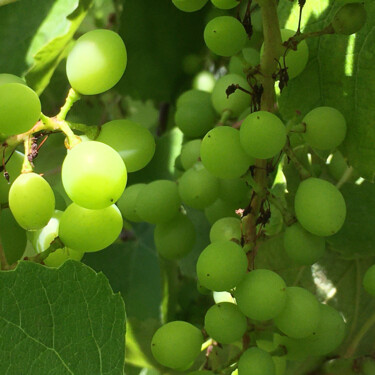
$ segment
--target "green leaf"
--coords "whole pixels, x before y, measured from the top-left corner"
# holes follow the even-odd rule
[[[125,313],[124,302],[119,294],[114,295],[104,274],[98,274],[83,264],[69,260],[60,269],[52,269],[30,262],[21,262],[14,271],[0,272],[0,327],[2,339],[0,346],[0,373],[9,375],[32,374],[38,375],[50,373],[59,374],[123,374],[125,348]]]

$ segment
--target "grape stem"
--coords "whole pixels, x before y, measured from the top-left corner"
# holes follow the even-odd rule
[[[351,178],[354,170],[351,166],[347,168],[338,182],[337,181],[336,187],[339,189]]]
[[[66,99],[64,104],[61,108],[59,113],[56,116],[58,120],[65,120],[68,113],[76,101],[77,101],[82,97],[72,88],[70,88]]]
[[[24,158],[21,173],[28,173],[33,172],[32,157],[32,139],[33,139],[32,135],[29,135],[24,141]]]
[[[290,143],[289,138],[288,138],[283,150],[286,155],[288,159],[292,161],[300,176],[301,180],[304,180],[310,177],[311,177],[311,173],[303,166],[294,153],[290,145]]]

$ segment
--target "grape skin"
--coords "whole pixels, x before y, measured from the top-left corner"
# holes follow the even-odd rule
[[[117,205],[123,217],[128,220],[135,222],[142,222],[142,220],[137,213],[136,208],[137,200],[139,195],[141,191],[147,184],[135,184],[127,187],[117,203]]]
[[[204,5],[209,1],[207,0],[172,0],[173,4],[180,10],[186,12],[194,12],[199,10],[204,7]]]
[[[44,260],[44,264],[48,266],[48,267],[52,267],[56,268],[61,266],[64,262],[70,259],[74,260],[79,261],[83,258],[84,253],[82,252],[71,249],[64,247],[65,248],[61,248],[57,249],[46,257]]]
[[[228,241],[234,239],[240,242],[241,238],[241,222],[239,218],[231,217],[226,217],[218,220],[213,224],[210,230],[210,239],[211,243],[224,240]]]
[[[3,204],[8,202],[8,198],[9,192],[10,187],[17,177],[20,175],[23,163],[24,156],[21,152],[15,151],[11,157],[6,165],[6,169],[9,174],[9,184],[5,177],[3,173],[1,173],[0,178],[0,203]],[[4,160],[8,160],[10,153],[6,151]]]
[[[212,4],[218,8],[218,9],[222,9],[226,10],[231,9],[239,5],[239,0],[211,0]]]
[[[200,156],[201,139],[196,139],[198,140],[193,140],[186,143],[182,146],[181,153],[181,163],[184,169],[187,170],[193,166],[198,160]]]
[[[26,85],[26,82],[21,78],[17,76],[12,74],[3,73],[1,74],[0,75],[0,85],[2,85],[8,83],[18,83]]]
[[[207,219],[210,224],[212,225],[217,221],[222,218],[227,217],[231,217],[238,218],[238,215],[236,214],[236,210],[238,206],[232,202],[228,202],[223,200],[219,198],[213,204],[208,207],[205,208],[204,212]]]
[[[270,354],[256,347],[252,347],[246,350],[241,356],[238,363],[238,375],[275,375],[275,367],[274,363]]]
[[[366,291],[367,292],[373,296],[375,296],[375,265],[374,265],[367,269],[367,270],[364,276],[363,281],[363,286]]]

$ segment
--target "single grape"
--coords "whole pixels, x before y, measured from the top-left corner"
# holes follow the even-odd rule
[[[106,91],[113,87],[121,78],[125,70],[127,63],[127,55],[126,48],[123,41],[119,35],[111,30],[97,29],[88,32],[81,36],[76,42],[73,48],[68,55],[66,69],[69,82],[73,89],[82,94],[87,95],[92,95],[101,93]]]
[[[165,223],[161,223],[156,225],[154,233],[154,239],[156,248],[161,256],[168,260],[179,259],[188,254],[193,248],[196,238],[196,234],[194,226],[190,219],[186,216],[182,214],[179,214],[171,220]]]
[[[21,78],[13,74],[1,73],[0,76],[0,85],[2,85],[8,83],[18,83],[26,85],[26,82]]]
[[[212,102],[213,106],[220,116],[223,112],[227,110],[231,112],[231,116],[235,118],[239,116],[246,108],[250,106],[251,99],[250,95],[240,90],[237,90],[228,96],[226,92],[228,87],[232,85],[237,85],[248,91],[252,91],[246,79],[242,76],[235,74],[228,74],[218,79],[216,83],[212,92]]]
[[[296,223],[286,228],[284,235],[283,242],[286,252],[290,259],[301,265],[312,265],[324,255],[325,251],[325,239],[322,237],[316,236],[310,233],[303,228],[299,223]]]
[[[145,167],[151,160],[155,152],[155,141],[153,136],[150,131],[139,124],[129,120],[124,119],[111,121],[101,126],[100,134],[96,139],[96,141],[107,144],[119,153],[125,164],[128,172],[132,172],[137,171]]]
[[[234,179],[220,179],[220,188],[219,197],[224,200],[235,204],[239,207],[244,207],[248,205],[250,201],[251,195],[251,191],[249,187],[245,181],[240,178]]]
[[[126,188],[119,200],[118,199],[117,205],[121,213],[124,218],[133,222],[141,222],[142,220],[137,213],[136,208],[137,200],[139,194],[146,185],[146,184],[141,183],[139,184],[135,184],[130,186]]]
[[[241,126],[240,131],[240,137],[241,145],[247,154],[254,158],[267,159],[274,157],[281,151],[285,144],[286,140],[286,128],[280,119],[275,115],[266,111],[259,111],[253,113],[246,117]]]
[[[72,202],[64,212],[60,220],[59,232],[59,236],[63,243],[69,248],[82,252],[93,252],[101,250],[109,246],[117,239],[121,232],[123,226],[123,222],[121,214],[117,207],[114,205],[101,209],[97,209],[93,210],[84,208]]]
[[[4,160],[7,161],[6,166],[6,170],[9,175],[9,183],[6,179],[3,172],[0,175],[0,203],[3,204],[8,202],[8,198],[9,192],[10,187],[17,177],[20,175],[22,168],[24,156],[21,152],[15,151],[12,156],[10,152],[6,152],[5,155]]]
[[[203,336],[199,329],[189,323],[182,321],[173,321],[164,325],[157,330],[153,336],[151,343],[151,350],[154,357],[158,362],[164,366],[174,369],[180,369],[190,365],[197,358],[200,353],[203,342]]]
[[[253,161],[251,157],[245,153],[240,144],[240,135],[239,131],[231,127],[221,126],[213,129],[207,133],[202,142],[200,152],[202,162],[206,169],[215,176],[220,178],[229,179],[237,178],[246,173]]]
[[[285,306],[287,297],[286,292],[286,285],[284,281],[279,275],[272,271],[264,269],[258,269],[246,274],[242,281],[238,284],[234,294],[239,308],[245,315],[252,319],[263,321],[275,318],[275,317],[281,313]]]
[[[306,130],[303,136],[307,144],[319,150],[330,150],[340,145],[345,138],[346,132],[346,121],[343,115],[336,108],[322,106],[313,109],[302,119],[303,123],[306,124]]]
[[[241,0],[211,0],[212,4],[218,8],[221,9],[228,10],[226,9],[231,9],[239,5],[240,1]]]
[[[207,246],[200,255],[197,262],[197,275],[200,283],[207,288],[216,291],[227,291],[237,286],[244,277],[246,273],[247,265],[247,258],[245,253],[241,247],[232,241],[218,241]]]
[[[203,209],[213,203],[218,198],[219,192],[219,179],[209,173],[202,163],[197,163],[183,174],[178,181],[178,191],[182,201],[188,206],[198,209]]]
[[[239,310],[235,304],[227,302],[223,302],[212,306],[207,312],[205,316],[205,329],[210,337],[222,344],[228,344],[240,340],[244,334],[247,328],[247,322],[246,318]]]
[[[198,160],[200,156],[201,139],[197,139],[188,142],[183,145],[181,151],[181,163],[184,169],[187,170],[193,166]]]
[[[198,90],[207,91],[205,92],[211,93],[214,87],[215,83],[215,78],[214,74],[208,71],[201,71],[194,77],[192,85],[194,89]]]
[[[64,247],[65,248],[60,248],[49,254],[44,260],[44,264],[48,266],[49,267],[60,267],[65,261],[70,259],[74,260],[79,261],[83,258],[84,253],[82,252],[71,249]]]
[[[69,151],[62,165],[62,182],[65,190],[70,199],[77,204],[85,208],[94,209],[99,209],[109,207],[119,199],[123,192],[127,181],[127,173],[125,165],[119,154],[111,147],[103,143],[94,141],[82,142]]]
[[[222,218],[227,217],[231,217],[238,218],[238,216],[235,210],[239,208],[235,203],[225,201],[221,199],[217,199],[215,202],[204,210],[206,218],[207,218],[208,222],[212,225],[217,221]]]
[[[36,124],[40,117],[41,111],[41,104],[38,95],[31,89],[23,83],[7,83],[0,85],[0,131],[3,135],[8,136],[23,133],[31,129]]]
[[[135,208],[137,213],[142,220],[151,223],[156,224],[169,221],[178,214],[181,204],[181,200],[178,191],[177,185],[175,182],[167,180],[157,180],[148,184],[142,188],[138,195]]]
[[[212,19],[206,26],[204,32],[204,39],[207,46],[211,51],[220,56],[232,56],[239,52],[245,45],[248,38],[245,28],[237,18],[229,16],[222,16]]]
[[[27,173],[19,175],[12,185],[9,192],[9,206],[15,219],[21,227],[27,230],[36,230],[46,226],[54,212],[55,206],[55,197],[52,189],[46,180],[36,173]]]
[[[318,236],[329,236],[338,232],[344,223],[346,215],[346,205],[343,197],[340,191],[333,185],[329,182],[318,178],[309,178],[300,183],[295,196],[295,213],[300,224],[309,232]]]
[[[172,0],[173,4],[180,10],[186,12],[194,12],[199,10],[204,7],[204,5],[209,1],[207,0]]]
[[[225,241],[229,241],[233,239],[239,242],[241,241],[241,222],[239,218],[231,217],[226,217],[218,220],[213,224],[210,230],[210,242]]]
[[[375,265],[373,265],[369,268],[368,268],[364,276],[363,281],[363,286],[366,291],[373,296],[375,296]]]
[[[348,3],[341,7],[337,12],[334,17],[332,21],[332,26],[337,34],[351,35],[359,31],[363,27],[366,22],[367,17],[367,13],[363,3],[356,3]]]
[[[286,367],[287,363],[286,358],[285,356],[272,356],[272,359],[275,366],[275,375],[284,375],[286,371]],[[270,353],[277,349],[278,347],[279,346],[274,343],[276,342],[265,340],[257,340],[256,343],[259,349],[263,350],[269,353]]]
[[[211,95],[208,92],[196,89],[192,89],[182,93],[178,98],[176,102],[176,105],[177,109],[183,106],[190,106],[194,105],[198,103],[210,103],[211,99]]]
[[[286,303],[280,314],[279,314],[273,319],[277,328],[290,337],[295,338],[303,338],[309,336],[317,329],[321,315],[320,305],[315,296],[305,289],[298,287],[286,287]]]
[[[246,47],[242,50],[242,54],[245,60],[249,65],[254,66],[258,65],[260,62],[260,54],[258,50],[251,47]]]
[[[245,68],[245,62],[243,57],[240,52],[239,54],[235,55],[230,58],[228,68],[229,74],[234,74],[242,76],[246,78],[246,74],[244,70]]]
[[[241,356],[238,363],[238,375],[275,375],[275,367],[274,363],[270,354],[256,347],[252,347],[246,350]]]

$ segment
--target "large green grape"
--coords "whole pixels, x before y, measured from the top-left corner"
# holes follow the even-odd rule
[[[241,222],[239,218],[231,217],[226,217],[218,220],[213,224],[210,230],[210,242],[224,241],[228,241],[234,239],[240,242],[241,238]]]
[[[321,258],[325,252],[325,239],[322,237],[316,236],[305,230],[299,223],[296,223],[286,228],[284,235],[283,242],[286,252],[291,259],[297,263],[303,265],[311,265]]]
[[[201,139],[197,139],[188,142],[183,145],[181,151],[181,163],[184,169],[187,170],[193,166],[198,160],[200,156]]]
[[[286,290],[286,303],[280,314],[279,314],[273,319],[277,328],[290,337],[295,338],[303,338],[309,336],[317,329],[321,315],[320,305],[315,296],[305,289],[298,287],[288,287]]]
[[[12,185],[9,192],[9,206],[15,219],[21,227],[27,230],[36,230],[46,226],[54,212],[55,206],[55,197],[52,189],[46,180],[36,173],[27,173],[19,175]]]
[[[203,336],[199,329],[189,323],[182,321],[173,321],[164,325],[157,330],[153,336],[151,343],[151,350],[153,355],[158,362],[164,366],[174,369],[180,369],[185,368],[191,364],[197,358],[200,353],[203,342]]]
[[[183,202],[188,206],[198,209],[203,209],[213,203],[218,198],[219,192],[219,179],[209,173],[202,163],[197,163],[182,175],[178,181],[178,192]]]
[[[167,180],[156,180],[146,185],[139,193],[136,204],[136,212],[142,220],[151,223],[156,224],[169,221],[178,214],[181,204],[181,200],[178,191],[177,185],[175,182]]]
[[[2,85],[8,83],[18,83],[26,85],[26,82],[21,78],[13,74],[1,73],[0,76],[0,85]]]
[[[329,182],[318,178],[309,178],[300,183],[295,198],[295,211],[298,220],[303,227],[310,232],[318,236],[329,236],[338,232],[344,223],[346,215],[346,205],[343,197],[340,191],[333,185]]]
[[[156,225],[154,233],[154,239],[156,248],[161,256],[169,260],[182,258],[192,250],[195,243],[196,235],[194,225],[188,217],[182,214],[179,214],[171,220],[165,223],[161,223]]]
[[[194,12],[199,10],[209,1],[207,0],[172,0],[173,4],[180,10],[184,11],[185,12]]]
[[[80,143],[70,150],[64,160],[62,167],[62,182],[65,190],[70,199],[77,204],[83,207],[91,209],[99,209],[109,207],[119,199],[123,192],[127,181],[127,173],[125,165],[119,154],[112,148],[104,143],[93,141],[89,141]]]
[[[241,247],[232,241],[217,241],[207,246],[200,255],[197,262],[197,274],[200,284],[211,290],[218,291],[227,291],[237,286],[246,274],[247,264],[247,258],[245,253]]]
[[[315,108],[308,113],[302,120],[306,125],[306,130],[303,134],[304,139],[310,146],[320,150],[330,150],[340,145],[344,140],[346,133],[346,121],[343,115],[337,109],[330,107],[323,106]]]
[[[275,366],[271,356],[269,353],[256,347],[252,347],[246,350],[241,356],[238,363],[238,375],[275,375]]]
[[[6,165],[6,170],[9,175],[9,183],[6,179],[3,172],[1,172],[0,179],[0,203],[3,204],[8,202],[8,198],[10,186],[21,173],[24,157],[22,153],[15,151],[9,160]],[[5,161],[7,161],[11,153],[7,152],[5,154]]]
[[[334,17],[332,21],[332,25],[335,32],[339,34],[350,35],[355,33],[359,31],[364,25],[366,21],[367,17],[367,13],[363,3],[354,2],[346,4],[338,10]]]
[[[122,158],[126,166],[127,172],[132,172],[137,171],[145,167],[151,160],[155,152],[155,141],[150,131],[139,124],[129,120],[124,119],[111,121],[101,126],[100,134],[96,139],[96,141],[102,142],[108,145],[117,151]]]
[[[251,157],[245,153],[240,144],[240,136],[239,131],[231,127],[221,126],[210,130],[203,139],[201,146],[200,152],[202,163],[210,173],[217,177],[226,179],[237,178],[246,173],[253,161]]]
[[[97,29],[88,32],[81,36],[76,42],[73,48],[68,55],[66,69],[69,82],[73,89],[82,94],[87,95],[92,95],[101,93],[106,91],[113,87],[121,78],[125,70],[127,62],[127,52],[123,41],[119,35],[111,30]]]
[[[65,248],[60,248],[49,254],[44,260],[44,264],[48,266],[49,267],[60,267],[65,261],[70,259],[74,260],[79,261],[83,258],[84,253],[82,252],[71,249],[64,247]]]
[[[238,218],[238,215],[236,213],[236,209],[238,209],[238,207],[235,203],[225,201],[219,198],[211,205],[204,210],[206,218],[207,218],[208,222],[212,225],[217,221],[222,218],[227,217],[231,217]]]
[[[369,268],[368,268],[364,276],[363,281],[363,286],[366,291],[370,294],[374,296],[375,296],[375,265],[373,265]]]
[[[237,85],[237,84],[246,90],[251,91],[251,89],[246,79],[242,76],[235,74],[228,74],[218,79],[212,92],[212,103],[215,109],[220,115],[226,110],[230,111],[232,117],[238,117],[246,108],[250,106],[251,99],[250,95],[240,90],[236,90],[235,92],[228,96],[226,92],[227,88],[232,84]]]
[[[117,239],[121,232],[123,226],[123,222],[121,214],[118,208],[114,205],[101,209],[97,209],[93,210],[84,208],[72,202],[64,212],[60,220],[59,231],[59,236],[64,244],[69,248],[82,252],[93,252],[101,250],[109,246]]]
[[[259,111],[253,113],[246,117],[241,126],[240,131],[240,138],[241,144],[246,153],[247,153],[254,158],[265,159],[271,158],[280,152],[284,146],[286,141],[286,128],[280,119],[275,115],[266,111]]]
[[[211,0],[212,4],[218,8],[221,9],[228,10],[226,9],[231,9],[239,5],[240,1],[241,0]]]
[[[235,204],[239,207],[244,207],[248,205],[250,201],[251,195],[251,190],[247,184],[244,180],[240,178],[234,179],[220,179],[220,186],[219,197],[224,200]]]
[[[239,308],[246,316],[253,319],[263,321],[271,319],[279,315],[285,306],[287,297],[286,292],[286,285],[284,281],[279,275],[272,271],[264,269],[258,269],[248,273],[238,285],[234,294]]]
[[[139,194],[146,185],[147,184],[135,184],[127,187],[117,203],[118,208],[119,208],[122,215],[125,219],[135,222],[141,222],[142,220],[137,213],[136,208],[137,200]]]
[[[222,16],[212,19],[206,26],[204,32],[204,39],[207,46],[214,53],[221,56],[232,56],[239,52],[245,45],[248,38],[245,28],[237,18],[229,16]]]
[[[0,133],[7,136],[23,133],[31,129],[36,123],[39,120],[41,112],[41,104],[38,95],[31,89],[23,83],[6,83],[1,85],[0,86]]]
[[[247,322],[246,318],[239,310],[236,304],[226,302],[222,302],[211,307],[207,312],[205,316],[205,329],[210,337],[222,344],[228,344],[240,340],[244,334],[247,328]]]

